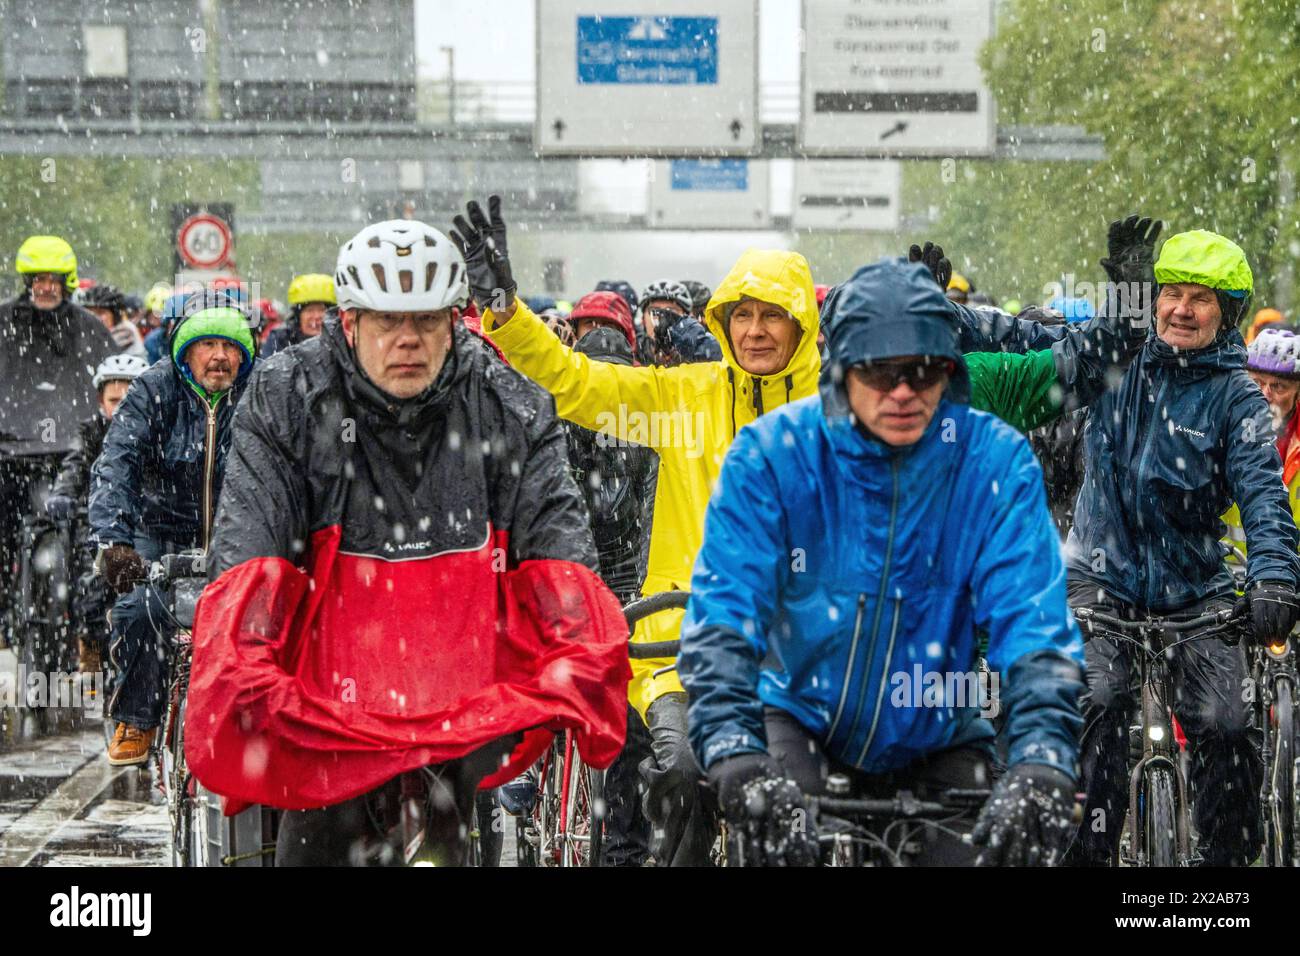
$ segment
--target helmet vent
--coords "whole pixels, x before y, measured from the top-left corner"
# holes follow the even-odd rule
[[[426,264],[425,275],[425,291],[432,291],[434,286],[434,282],[437,272],[437,263],[431,262]]]
[[[398,277],[402,293],[408,293],[412,291],[413,277],[411,270],[398,270]]]
[[[379,286],[381,291],[387,292],[386,276],[383,267],[377,263],[372,263],[372,271]]]
[[[367,243],[369,247],[374,248],[380,248],[381,244],[381,241],[378,236],[372,236]]]
[[[363,287],[357,269],[354,265],[348,265],[347,270],[353,281],[352,283],[355,288],[360,289]]]

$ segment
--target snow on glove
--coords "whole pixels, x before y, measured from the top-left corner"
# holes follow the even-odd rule
[[[719,801],[742,866],[814,866],[817,862],[817,840],[811,817],[799,787],[786,776],[777,762],[767,754],[744,754],[722,760],[709,769],[708,778],[718,793]]]
[[[500,212],[501,200],[499,195],[491,195],[488,201],[489,212],[486,216],[477,201],[470,201],[467,205],[466,214],[468,218],[458,215],[453,219],[454,227],[449,236],[465,258],[471,292],[480,306],[498,313],[509,311],[512,306],[517,286],[513,278],[508,256],[506,227]]]
[[[1076,828],[1072,818],[1075,800],[1075,784],[1067,775],[1052,767],[1034,764],[1018,764],[998,781],[981,812],[972,835],[972,843],[984,846],[976,861],[976,866],[1053,866],[1060,859]]]

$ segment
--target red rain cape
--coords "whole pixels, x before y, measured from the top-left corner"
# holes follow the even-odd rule
[[[627,629],[616,598],[590,569],[564,560],[533,560],[507,571],[498,569],[507,535],[496,531],[479,550],[394,562],[339,551],[340,529],[331,526],[313,535],[311,576],[281,558],[257,558],[231,568],[206,588],[197,608],[184,745],[190,769],[206,788],[225,797],[228,816],[252,802],[291,810],[319,807],[349,800],[408,770],[457,758],[503,735],[523,732],[523,738],[498,772],[481,782],[486,788],[512,779],[541,755],[557,732],[574,729],[581,758],[596,769],[610,765],[624,745],[628,680]]]

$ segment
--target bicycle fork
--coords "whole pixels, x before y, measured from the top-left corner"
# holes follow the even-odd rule
[[[1150,848],[1145,845],[1144,829],[1137,825],[1142,818],[1140,796],[1145,790],[1142,784],[1148,769],[1160,766],[1167,767],[1176,783],[1177,803],[1175,816],[1177,848],[1180,860],[1186,861],[1190,856],[1190,827],[1187,810],[1188,805],[1185,779],[1176,759],[1176,742],[1173,738],[1172,724],[1166,698],[1166,682],[1163,670],[1153,676],[1151,664],[1145,654],[1142,667],[1141,724],[1144,751],[1130,774],[1129,798],[1130,823],[1135,844],[1141,844],[1143,859],[1150,860]]]

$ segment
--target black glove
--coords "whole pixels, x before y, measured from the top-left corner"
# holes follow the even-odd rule
[[[1107,240],[1108,257],[1099,262],[1112,283],[1143,283],[1150,287],[1154,287],[1155,244],[1164,225],[1163,221],[1133,215],[1124,220],[1117,220],[1110,223]]]
[[[1279,644],[1289,636],[1296,622],[1300,609],[1294,589],[1278,581],[1262,581],[1246,592],[1251,618],[1250,635],[1258,645]]]
[[[655,329],[653,337],[657,352],[664,357],[671,357],[675,351],[674,344],[670,336],[672,329],[678,325],[685,316],[670,309],[656,309],[653,315]]]
[[[48,516],[55,521],[66,521],[71,519],[76,512],[77,504],[76,500],[66,495],[54,494],[45,500],[45,509]]]
[[[139,553],[129,545],[115,544],[104,550],[101,557],[103,576],[118,595],[127,593],[138,583],[147,579],[147,565]]]
[[[977,866],[1052,866],[1060,859],[1076,828],[1072,818],[1075,802],[1075,784],[1067,775],[1052,767],[1035,764],[1020,764],[1013,767],[998,781],[981,812],[972,835],[972,842],[985,847],[976,860]]]
[[[732,846],[739,858],[736,862],[742,866],[813,866],[817,864],[817,839],[814,824],[799,787],[787,777],[775,760],[767,754],[749,753],[723,759],[710,768],[707,778],[718,794],[719,803],[729,828]]]
[[[506,227],[500,213],[501,200],[497,194],[488,198],[489,215],[485,216],[477,201],[470,201],[467,205],[468,220],[458,215],[453,219],[454,229],[449,236],[465,258],[471,293],[480,306],[496,312],[507,311],[511,308],[517,287],[513,278],[508,258]]]
[[[943,248],[927,240],[923,248],[915,244],[910,246],[908,258],[910,262],[920,262],[924,263],[941,290],[946,293],[952,274],[952,264],[944,255]]]

